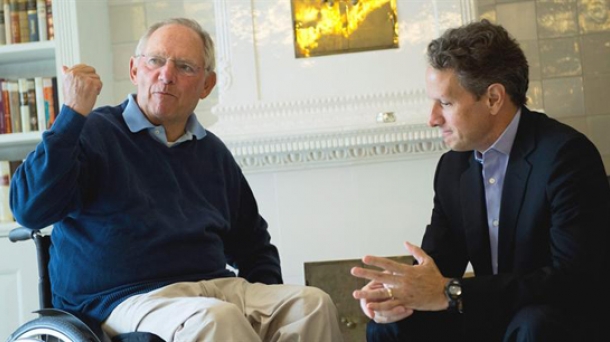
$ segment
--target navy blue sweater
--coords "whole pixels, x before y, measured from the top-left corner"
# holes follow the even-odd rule
[[[282,282],[278,251],[270,242],[266,221],[259,215],[254,197],[240,169],[224,144],[210,132],[201,140],[193,139],[170,148],[153,139],[145,130],[132,134],[121,115],[128,101],[119,106],[98,108],[86,118],[64,106],[52,128],[43,134],[42,141],[17,170],[11,182],[11,207],[18,222],[28,228],[42,228],[53,224],[51,256],[49,268],[55,307],[103,321],[121,301],[132,295],[146,292],[172,283],[235,276],[225,265],[230,264],[239,270],[239,275],[249,281],[273,284]]]

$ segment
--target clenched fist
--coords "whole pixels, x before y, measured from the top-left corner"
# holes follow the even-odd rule
[[[98,96],[100,93],[103,85],[101,80],[95,69],[89,65],[81,64],[77,64],[70,68],[63,66],[63,84],[64,104],[83,116],[87,116],[92,111]]]

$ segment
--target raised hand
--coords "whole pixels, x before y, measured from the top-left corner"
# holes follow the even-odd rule
[[[103,85],[101,80],[95,69],[88,65],[82,64],[78,64],[69,68],[65,66],[62,67],[63,77],[63,86],[64,104],[83,116],[87,116],[92,111],[98,96],[100,93]]]

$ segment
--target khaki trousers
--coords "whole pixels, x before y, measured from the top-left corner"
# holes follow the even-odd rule
[[[111,337],[123,333],[137,331],[153,332],[166,341],[193,342],[205,341],[222,342],[292,341],[315,342],[341,342],[342,338],[338,324],[336,307],[326,293],[314,287],[291,285],[266,285],[258,283],[250,284],[242,278],[223,278],[206,281],[177,283],[140,295],[132,296],[115,308],[102,327]]]

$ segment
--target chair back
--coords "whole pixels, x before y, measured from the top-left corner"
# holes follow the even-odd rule
[[[29,240],[33,240],[36,246],[37,258],[38,280],[39,304],[40,309],[47,309],[52,308],[51,284],[48,272],[48,265],[50,257],[49,252],[51,244],[51,239],[50,235],[45,235],[38,230],[34,229],[30,229],[23,227],[13,228],[9,233],[9,240],[15,242]]]
[[[37,258],[38,276],[39,305],[41,309],[51,308],[53,307],[52,302],[51,287],[50,278],[48,272],[48,265],[50,257],[49,255],[49,251],[51,244],[51,239],[50,235],[44,235],[40,234],[33,238],[37,249]]]

